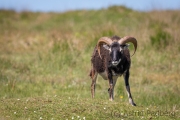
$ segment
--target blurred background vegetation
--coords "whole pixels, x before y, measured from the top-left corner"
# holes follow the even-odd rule
[[[180,39],[179,35],[180,31],[180,11],[162,11],[138,12],[122,6],[112,6],[106,9],[96,10],[88,10],[70,11],[62,13],[48,13],[18,12],[4,10],[0,10],[0,97],[1,101],[6,101],[22,98],[22,99],[39,97],[54,96],[58,96],[62,99],[68,97],[76,99],[90,99],[91,97],[90,88],[91,80],[88,75],[91,68],[91,64],[90,61],[92,52],[99,38],[103,36],[110,36],[117,35],[121,37],[128,35],[136,38],[138,42],[138,48],[136,53],[132,58],[130,82],[132,94],[137,105],[142,106],[168,106],[169,109],[179,109],[180,91],[180,60]],[[99,77],[98,77],[96,93],[95,99],[100,100],[108,100],[108,95],[107,90],[108,86],[108,82]],[[124,86],[123,78],[121,77],[118,81],[115,90],[115,101],[126,104],[128,101]],[[1,115],[2,116],[8,115],[9,109],[4,108],[0,110],[1,112],[5,110]],[[130,49],[132,53],[133,47],[131,44]],[[8,103],[6,103],[2,105],[7,105]]]

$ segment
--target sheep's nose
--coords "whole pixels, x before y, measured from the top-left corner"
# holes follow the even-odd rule
[[[117,62],[118,60],[118,58],[117,57],[113,57],[112,60],[113,62]]]

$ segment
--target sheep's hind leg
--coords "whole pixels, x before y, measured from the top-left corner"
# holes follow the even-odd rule
[[[92,98],[94,98],[95,94],[95,91],[96,81],[98,73],[94,70],[92,69],[90,73],[90,77],[92,78],[91,91]]]

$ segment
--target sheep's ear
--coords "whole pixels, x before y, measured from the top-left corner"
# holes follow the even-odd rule
[[[111,51],[111,49],[109,45],[105,44],[103,44],[103,47],[107,50]]]

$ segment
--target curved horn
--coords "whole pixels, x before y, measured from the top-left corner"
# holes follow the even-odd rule
[[[122,38],[117,42],[121,45],[122,45],[129,42],[133,43],[134,47],[134,52],[132,56],[131,57],[135,54],[137,47],[137,41],[134,37],[126,36]]]
[[[98,52],[99,55],[102,60],[102,58],[100,52],[100,45],[102,45],[104,43],[108,44],[106,45],[111,45],[112,44],[112,40],[110,38],[106,37],[103,37],[99,39],[97,44]]]

